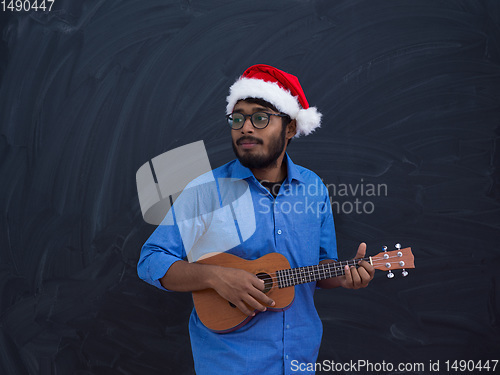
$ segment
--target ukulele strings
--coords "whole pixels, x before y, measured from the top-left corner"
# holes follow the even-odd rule
[[[353,265],[362,260],[369,260],[366,258],[362,258],[364,259],[360,259],[345,261],[345,264],[341,264],[344,262],[328,263],[316,266],[309,266],[293,268],[285,269],[279,271],[289,271],[303,268],[307,273],[313,272],[310,270],[305,270],[308,267],[316,267],[323,266],[323,268],[328,267],[328,269],[324,269],[321,271],[326,272],[331,274],[335,273],[335,277],[341,275],[344,271],[344,267],[349,265],[349,262],[353,262]],[[276,276],[271,276],[271,281],[278,281],[279,278],[288,278],[288,279],[301,276],[300,274],[293,275],[289,274],[288,275]],[[321,272],[317,267],[314,271],[317,273]],[[335,263],[335,266],[329,266]],[[272,275],[276,275],[275,271]]]
[[[364,260],[368,261],[370,259],[368,258],[356,259],[343,262],[327,263],[322,264],[324,267],[335,263],[334,267],[327,270],[323,269],[322,272],[327,272],[332,275],[327,278],[341,276],[345,273],[344,267],[349,265],[351,261],[355,266],[359,261]],[[279,286],[275,283],[281,279],[289,279],[297,278],[301,276],[300,274],[296,275],[288,275],[276,276],[276,272],[270,274],[271,278],[266,278],[265,281],[269,281],[270,279],[273,283],[271,290]],[[397,264],[400,262],[389,261],[389,259],[396,258],[402,258],[396,255],[395,255],[384,259],[380,259],[372,260],[372,266],[382,266],[388,263],[393,264]],[[305,267],[302,267],[286,269],[284,270],[293,270],[301,268],[307,268],[308,266]],[[317,274],[321,271],[316,268],[313,272]],[[309,266],[310,267],[319,267],[317,266]]]

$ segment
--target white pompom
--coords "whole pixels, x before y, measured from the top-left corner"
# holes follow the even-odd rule
[[[302,135],[308,135],[314,131],[317,128],[321,126],[321,120],[322,114],[318,112],[316,107],[310,107],[307,109],[301,109],[298,113],[296,117],[297,127],[297,133],[295,137],[298,137]]]

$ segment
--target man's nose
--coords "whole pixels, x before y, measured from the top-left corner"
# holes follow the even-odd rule
[[[254,127],[251,121],[251,119],[250,117],[246,117],[243,125],[241,129],[241,132],[244,133],[253,133],[254,129]]]

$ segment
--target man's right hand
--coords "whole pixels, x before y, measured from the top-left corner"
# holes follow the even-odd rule
[[[192,291],[210,288],[214,289],[218,294],[241,310],[245,314],[249,316],[255,315],[255,310],[262,311],[266,310],[264,304],[270,306],[274,306],[274,301],[262,292],[265,286],[263,281],[253,274],[241,269],[194,263],[189,263],[186,261],[181,260],[172,264],[164,276],[160,278],[160,282],[164,288],[174,291]]]
[[[246,271],[234,268],[222,267],[217,267],[214,273],[214,277],[211,281],[212,287],[218,294],[241,310],[245,314],[249,316],[255,316],[255,310],[263,312],[267,310],[263,304],[270,306],[274,306],[274,301],[265,294],[263,292],[265,286],[263,281],[256,276]]]

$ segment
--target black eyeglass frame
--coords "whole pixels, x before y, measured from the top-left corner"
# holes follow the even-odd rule
[[[238,130],[242,128],[246,121],[247,117],[249,117],[253,127],[257,129],[263,129],[267,127],[269,125],[271,117],[270,116],[286,117],[290,117],[288,115],[284,114],[276,114],[262,111],[258,111],[250,115],[241,113],[239,112],[234,112],[230,114],[226,115],[226,120],[227,118],[228,123],[232,130]],[[269,116],[266,125],[262,127],[258,127],[254,124],[253,117],[254,116],[259,114],[265,114]],[[244,119],[239,127],[236,128],[231,125],[230,121],[234,120],[230,117],[234,115],[234,114],[238,114],[244,117]]]

